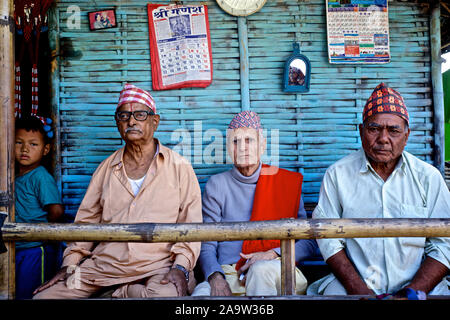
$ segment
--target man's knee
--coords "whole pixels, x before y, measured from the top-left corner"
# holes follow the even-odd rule
[[[266,286],[272,287],[276,290],[277,285],[280,280],[281,271],[280,266],[280,260],[261,260],[252,264],[248,270],[246,278],[246,287],[248,291],[250,289],[248,288]]]
[[[39,292],[32,297],[32,299],[37,299],[35,300],[44,299],[55,299],[51,293],[50,288],[44,290],[40,292]],[[49,292],[50,290],[50,294]]]
[[[178,296],[178,292],[176,286],[172,283],[169,282],[168,284],[159,284],[153,287],[146,287],[146,291],[147,291],[149,297],[155,296],[162,297],[174,297]]]
[[[211,289],[210,285],[208,281],[204,281],[197,285],[191,295],[194,296],[210,296],[211,294]]]
[[[65,281],[60,281],[52,286],[34,295],[32,299],[66,299],[89,298],[93,294],[101,289],[101,287],[81,283],[81,286],[78,288],[72,288],[71,286],[67,286]]]
[[[262,277],[268,277],[275,278],[280,276],[281,271],[280,267],[281,263],[279,260],[260,260],[252,264],[248,271],[249,275],[252,274],[253,276]]]
[[[347,292],[343,285],[342,285],[338,279],[334,279],[325,289],[323,293],[323,295],[347,295]]]
[[[162,284],[157,281],[150,281],[145,284],[132,284],[125,286],[127,287],[126,292],[124,297],[133,298],[140,298],[161,297],[174,297],[178,296],[177,288],[174,284],[170,282],[167,284]]]
[[[60,289],[57,287],[61,285],[58,283],[44,290],[39,292],[32,297],[32,299],[37,299],[35,300],[42,299],[58,299],[62,298],[60,295]],[[69,290],[67,287],[64,289]]]

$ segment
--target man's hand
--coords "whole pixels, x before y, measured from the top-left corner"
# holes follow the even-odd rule
[[[67,275],[67,270],[68,266],[61,268],[54,277],[40,286],[36,289],[34,290],[33,295],[37,294],[37,293],[42,291],[52,286],[58,282],[58,281],[65,280],[69,275],[68,273]]]
[[[220,272],[214,272],[208,279],[211,289],[211,296],[231,296],[232,292],[228,283],[224,277]]]
[[[256,262],[262,260],[272,260],[278,257],[278,254],[273,250],[267,250],[269,251],[262,252],[258,252],[247,254],[240,253],[241,257],[247,260],[245,264],[237,271],[239,278],[241,274],[247,272],[250,267]],[[243,285],[245,284],[246,276],[240,281]]]
[[[163,278],[160,283],[163,284],[167,284],[170,282],[174,284],[177,290],[178,296],[186,296],[187,294],[187,282],[184,273],[180,270],[175,268],[171,268],[169,272]]]

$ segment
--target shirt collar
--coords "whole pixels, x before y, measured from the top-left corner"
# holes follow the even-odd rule
[[[359,151],[361,155],[360,159],[361,159],[360,173],[364,173],[369,171],[370,168],[373,172],[374,170],[369,161],[362,147]],[[405,160],[405,155],[403,151],[401,155],[401,156],[394,170],[394,172],[397,170],[401,170],[403,174],[407,174],[406,166],[407,162]]]

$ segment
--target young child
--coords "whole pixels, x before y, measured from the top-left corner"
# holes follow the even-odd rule
[[[61,219],[64,211],[57,186],[55,180],[41,164],[42,159],[50,152],[50,142],[44,129],[43,124],[38,118],[32,117],[16,120],[15,143],[16,175],[15,182],[15,220],[19,223],[33,223],[56,222]],[[39,242],[16,242],[16,299],[31,299],[33,291],[45,281],[51,278],[58,269],[59,245]]]

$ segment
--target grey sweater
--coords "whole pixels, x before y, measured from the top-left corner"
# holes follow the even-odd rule
[[[248,177],[241,174],[235,166],[230,170],[210,177],[205,187],[202,199],[203,211],[203,222],[226,222],[249,221],[251,217],[253,202],[256,186],[261,170],[261,164],[254,174]],[[206,280],[214,272],[223,272],[221,265],[226,264],[235,264],[239,259],[243,241],[210,241],[202,243],[199,262]],[[295,249],[296,261],[298,262],[320,254],[316,241],[312,239],[310,240],[297,240]],[[304,208],[303,199],[301,198],[298,215],[298,218],[306,218],[306,212]],[[280,248],[276,248],[275,251],[280,255]]]

